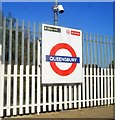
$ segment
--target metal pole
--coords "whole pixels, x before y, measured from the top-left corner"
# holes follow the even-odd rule
[[[58,0],[55,0],[55,6],[53,7],[54,15],[54,25],[57,25],[58,23],[58,8],[57,10],[58,4]]]
[[[57,25],[58,23],[58,11],[54,11],[54,25]]]
[[[2,62],[2,38],[3,36],[2,33],[3,35],[2,30],[2,4],[0,0],[0,65]]]
[[[55,5],[58,5],[58,0],[55,0]]]

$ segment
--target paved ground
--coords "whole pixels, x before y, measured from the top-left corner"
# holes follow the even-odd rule
[[[113,118],[113,111],[115,114],[113,107],[114,109],[115,105],[114,108],[111,104],[111,106],[106,106],[96,107],[90,108],[86,108],[79,110],[78,109],[70,110],[62,111],[58,112],[42,113],[39,115],[35,114],[31,115],[27,115],[19,116],[8,118],[6,119],[18,118],[15,120],[20,120],[21,117],[22,118],[27,118],[27,119],[28,120],[30,119],[28,118],[51,118],[49,119],[53,118],[57,118],[61,120],[63,119],[61,118]],[[22,119],[21,119],[22,120],[24,120]],[[26,120],[26,119],[24,119],[25,120]]]

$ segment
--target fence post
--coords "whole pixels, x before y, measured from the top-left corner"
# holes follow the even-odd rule
[[[4,65],[2,63],[2,36],[3,38],[2,29],[2,12],[0,8],[0,117],[4,116],[3,115],[3,96],[4,82],[4,75],[3,77],[4,73]]]
[[[41,45],[40,47],[41,37],[41,26],[39,23],[39,39],[37,45],[38,43],[37,50],[38,48],[37,55],[37,61],[38,59],[37,64],[37,75],[38,73],[37,80],[37,113],[39,116],[40,110],[40,106],[41,94],[41,90],[40,92],[41,86],[41,80],[40,82],[41,78],[41,71],[40,73],[41,67],[40,69],[41,66],[40,65],[41,61],[40,63],[41,56],[40,52],[41,48],[40,49]]]
[[[78,86],[78,95],[79,103],[78,106],[79,104],[78,108],[80,111],[81,107],[81,82]]]
[[[41,96],[40,98],[41,94],[40,89],[41,85],[39,84],[41,84],[40,79],[41,75],[40,77],[40,41],[38,41],[38,64],[37,69],[38,73],[37,80],[37,106],[38,104],[37,109],[37,113],[39,116],[40,110],[40,104]]]
[[[0,4],[0,66],[2,62],[1,63],[2,59],[2,36],[3,38],[2,29],[2,14],[1,5],[1,1]]]
[[[3,97],[4,93],[3,95],[4,91],[3,93],[4,87],[4,75],[3,77],[4,73],[4,65],[2,64],[0,64],[0,117],[4,116],[3,115],[3,101],[4,95]]]

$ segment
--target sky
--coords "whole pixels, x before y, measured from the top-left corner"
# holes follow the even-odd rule
[[[63,5],[64,9],[64,13],[62,14],[58,14],[58,25],[61,26],[77,29],[83,30],[85,32],[91,32],[94,34],[112,36],[113,34],[113,2],[59,2],[59,4]],[[18,19],[19,19],[19,21],[25,20],[25,22],[31,21],[29,22],[31,23],[36,22],[37,24],[39,23],[54,24],[54,14],[52,10],[53,5],[54,7],[54,2],[3,2],[2,4],[2,8],[4,16],[8,16],[9,11],[10,12],[12,16]]]

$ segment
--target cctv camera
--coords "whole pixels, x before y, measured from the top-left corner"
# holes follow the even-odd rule
[[[58,9],[59,13],[63,13],[64,11],[64,9],[62,5],[58,5]]]

